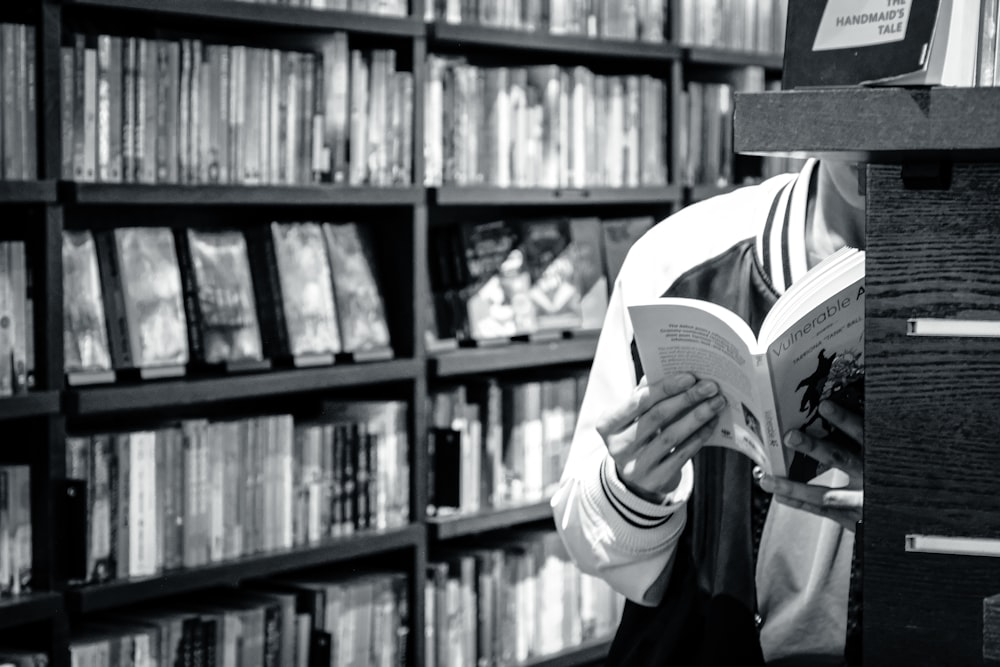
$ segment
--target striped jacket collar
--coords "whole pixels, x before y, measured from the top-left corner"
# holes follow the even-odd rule
[[[757,234],[755,248],[758,261],[778,294],[783,294],[788,287],[808,271],[807,250],[805,246],[808,197],[816,171],[817,160],[809,159],[797,176],[779,189],[771,205],[766,223]]]

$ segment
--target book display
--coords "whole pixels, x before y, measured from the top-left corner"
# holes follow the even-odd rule
[[[601,660],[620,615],[620,598],[573,568],[558,544],[547,503],[565,461],[578,408],[617,271],[633,241],[677,207],[766,174],[760,159],[735,163],[725,179],[704,172],[686,181],[687,84],[778,80],[780,56],[759,37],[700,45],[682,37],[684,2],[506,2],[294,0],[29,0],[0,7],[0,421],[13,442],[32,443],[0,456],[0,538],[0,658],[15,664],[378,664],[416,667],[436,664],[581,665]],[[754,30],[774,35],[782,1],[756,0]],[[446,620],[476,609],[471,626]]]

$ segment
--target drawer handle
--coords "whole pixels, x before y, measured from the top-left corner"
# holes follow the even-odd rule
[[[962,537],[915,534],[906,534],[905,539],[905,548],[907,552],[929,553],[991,557],[1000,557],[1000,539],[976,537]]]
[[[1000,320],[981,320],[934,318],[910,318],[907,322],[907,336],[941,336],[964,337],[1000,337]]]

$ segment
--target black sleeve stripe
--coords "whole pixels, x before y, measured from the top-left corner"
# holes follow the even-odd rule
[[[790,226],[790,216],[792,209],[792,200],[795,195],[795,190],[800,181],[796,180],[792,188],[785,210],[783,225],[781,230],[781,242],[784,283],[786,290],[792,283],[792,276],[789,244]]]
[[[605,475],[605,469],[603,464],[600,468],[600,480],[603,493],[613,507],[623,520],[634,527],[641,529],[649,529],[658,527],[667,523],[673,517],[672,513],[663,518],[653,517],[649,517],[635,511],[628,507],[619,499],[614,495],[607,482]],[[639,517],[647,523],[640,523],[632,517]]]
[[[762,251],[763,267],[765,272],[768,276],[772,276],[772,264],[771,257],[770,240],[778,206],[785,192],[788,188],[790,184],[785,184],[776,194],[770,208],[763,234],[763,246]]]

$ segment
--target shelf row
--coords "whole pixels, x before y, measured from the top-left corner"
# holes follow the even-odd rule
[[[395,360],[215,377],[181,379],[109,386],[76,388],[65,392],[39,391],[0,399],[0,419],[24,418],[56,414],[62,411],[72,415],[96,415],[131,410],[145,410],[169,407],[183,407],[285,394],[304,393],[416,380],[422,372],[421,362],[410,359]],[[429,357],[430,378],[445,378],[521,370],[564,364],[586,363],[593,358],[597,341],[596,336],[589,335],[551,341],[514,343],[480,348],[461,348]]]
[[[63,5],[68,11],[92,15],[96,12],[116,12],[140,20],[161,19],[212,22],[225,25],[315,32],[344,31],[360,35],[401,38],[427,37],[430,47],[479,47],[550,54],[665,62],[684,60],[692,63],[728,66],[760,65],[768,69],[779,70],[782,66],[782,55],[777,53],[761,53],[665,43],[651,43],[618,39],[603,39],[572,35],[561,35],[477,25],[458,25],[440,21],[428,23],[413,17],[394,17],[355,12],[246,2],[238,0],[215,0],[211,2],[196,0],[64,0]]]
[[[0,204],[51,204],[59,202],[81,205],[247,206],[271,205],[280,206],[411,206],[426,203],[444,206],[499,205],[507,206],[653,204],[674,203],[683,200],[682,188],[676,185],[623,188],[500,188],[484,186],[426,188],[418,187],[348,187],[313,185],[295,186],[185,185],[153,185],[81,183],[46,181],[0,181]],[[697,190],[700,195],[717,189],[707,186]]]
[[[551,521],[551,510],[547,500],[533,504],[481,512],[471,515],[458,515],[429,519],[426,526],[414,524],[402,528],[378,532],[367,532],[331,539],[323,544],[290,550],[274,551],[195,568],[175,570],[148,577],[140,577],[70,588],[63,593],[47,592],[30,594],[0,601],[0,629],[16,624],[26,624],[50,617],[62,606],[62,597],[71,612],[88,613],[216,586],[235,585],[242,580],[337,563],[412,549],[426,549],[428,539],[439,541],[455,539],[505,529]]]

